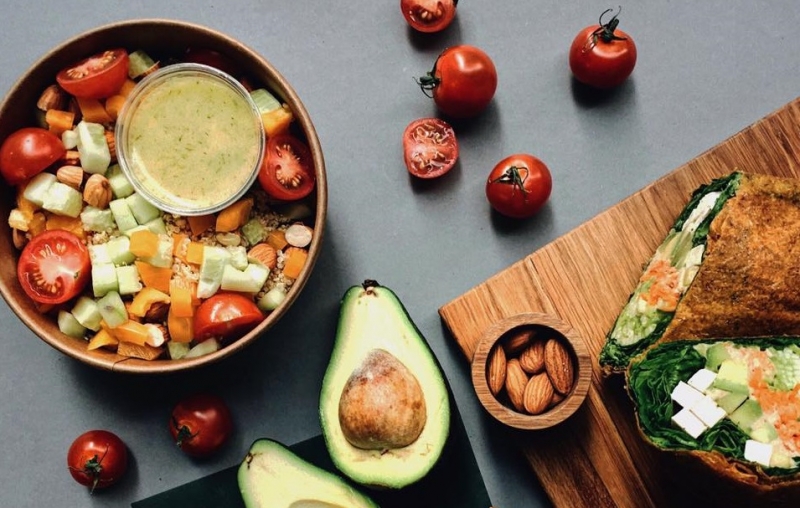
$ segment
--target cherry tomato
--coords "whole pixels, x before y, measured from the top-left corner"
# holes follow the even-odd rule
[[[285,201],[301,199],[311,193],[315,186],[315,177],[311,153],[305,144],[299,139],[290,134],[276,135],[269,138],[264,157],[258,176],[259,182],[266,193],[275,199]]]
[[[437,118],[425,118],[412,121],[406,128],[403,135],[403,143],[405,163],[409,173],[420,178],[429,179],[443,175],[453,167],[457,160],[459,153],[459,149],[454,130],[447,122]]]
[[[181,400],[173,409],[169,424],[170,432],[178,447],[191,457],[206,457],[218,451],[225,443],[231,434],[233,427],[230,411],[224,401],[218,396],[210,394],[196,394]]]
[[[127,470],[128,462],[128,453],[126,445],[118,436],[111,432],[104,430],[92,430],[82,434],[75,439],[68,450],[67,463],[69,471],[73,478],[82,485],[88,486],[91,490],[105,488],[119,481]]]
[[[227,57],[216,51],[205,48],[188,48],[183,58],[187,62],[203,64],[213,67],[230,75],[235,75],[238,71],[237,66]]]
[[[429,33],[438,32],[445,29],[451,23],[455,16],[456,12],[457,0],[401,0],[400,4],[402,13],[409,25],[417,31]]]
[[[612,88],[619,85],[627,79],[633,71],[637,57],[636,47],[632,38],[621,30],[617,30],[619,12],[612,17],[607,23],[603,24],[603,16],[612,10],[608,9],[602,13],[599,20],[599,24],[586,27],[573,40],[569,53],[569,64],[572,72],[577,80],[587,85],[601,89]]]
[[[497,85],[497,72],[494,64],[487,54],[478,48],[467,45],[458,45],[444,50],[437,59],[432,70],[418,80],[418,84],[424,93],[433,99],[439,109],[445,114],[454,118],[467,118],[477,115],[487,107],[494,95]]]
[[[56,229],[43,232],[35,236],[27,243],[22,252],[17,267],[18,279],[25,293],[36,302],[48,304],[59,304],[69,300],[82,292],[90,278],[90,259],[87,247],[83,243],[75,234],[65,230]]]
[[[549,198],[552,188],[552,180],[550,172],[546,165],[536,157],[526,154],[514,154],[500,161],[493,169],[488,178],[486,186],[486,195],[492,207],[501,214],[514,218],[527,218],[537,213]]]
[[[26,127],[16,131],[7,137],[0,147],[0,173],[9,185],[17,185],[41,172],[64,155],[66,150],[59,137],[45,129],[36,127]]]
[[[77,97],[96,99],[108,98],[118,92],[128,76],[129,58],[127,51],[119,48],[102,52],[77,63],[60,71],[56,77],[57,83],[67,92]]]
[[[265,318],[257,305],[249,298],[237,293],[218,293],[199,304],[194,317],[194,324],[195,340],[201,342],[212,337],[219,337],[224,340],[238,337],[250,331]]]

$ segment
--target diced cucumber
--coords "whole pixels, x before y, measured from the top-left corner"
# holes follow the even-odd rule
[[[61,135],[61,139],[65,149],[69,150],[73,150],[77,147],[78,135],[74,130],[65,130]]]
[[[90,258],[90,262],[92,266],[103,264],[112,264],[113,262],[111,258],[107,244],[97,244],[95,245],[89,245],[88,248]]]
[[[87,330],[84,326],[80,324],[73,314],[64,310],[60,310],[58,313],[57,320],[60,331],[66,335],[76,338],[83,338]]]
[[[248,263],[247,252],[246,248],[242,246],[235,246],[231,247],[227,247],[227,248],[231,254],[230,265],[238,270],[243,270],[247,267]]]
[[[149,230],[146,225],[138,225],[134,227],[124,231],[124,233],[128,238],[132,237],[133,234],[138,231]]]
[[[126,236],[119,236],[111,239],[106,243],[111,261],[118,266],[132,263],[135,259],[135,257],[130,251],[130,239]]]
[[[169,341],[167,345],[168,352],[171,359],[176,360],[183,358],[187,355],[191,347],[189,343],[185,342],[181,342]]]
[[[247,267],[244,271],[247,276],[259,287],[255,292],[261,291],[269,276],[270,270],[260,263],[249,263]]]
[[[143,198],[139,193],[133,193],[125,198],[129,208],[135,219],[138,224],[145,224],[151,220],[161,216],[161,211]]]
[[[264,312],[270,312],[276,309],[286,298],[286,291],[284,285],[276,285],[261,297],[257,302],[257,306]]]
[[[120,198],[110,201],[109,207],[113,215],[118,228],[123,232],[135,228],[138,224],[127,203],[125,198]]]
[[[166,225],[161,215],[149,221],[144,226],[149,230],[157,234],[167,234],[167,230]]]
[[[125,305],[120,295],[117,291],[111,291],[97,301],[99,311],[104,321],[111,329],[121,325],[126,322],[129,318]]]
[[[52,173],[42,172],[33,177],[26,186],[23,192],[23,197],[29,201],[40,207],[42,206],[48,189],[52,184],[57,182],[56,176]]]
[[[200,276],[197,288],[197,298],[207,298],[213,295],[219,288],[223,277],[224,267],[228,265],[231,255],[227,249],[217,246],[203,245],[203,260],[200,267]]]
[[[82,167],[85,172],[104,174],[107,170],[111,160],[111,156],[105,136],[105,128],[100,124],[82,121],[76,126],[75,131],[78,135],[77,146]]]
[[[42,204],[42,208],[56,214],[76,218],[79,216],[83,207],[83,201],[81,193],[74,188],[60,182],[54,182],[48,188],[44,196]]]
[[[172,236],[164,234],[162,235],[158,235],[157,252],[152,256],[142,257],[141,260],[155,267],[167,268],[172,266],[173,262],[174,241]]]
[[[224,267],[220,287],[224,290],[249,293],[256,293],[261,290],[269,274],[269,270],[262,266],[257,264],[251,264],[243,271],[237,269],[229,264]]]
[[[100,329],[100,325],[102,318],[96,301],[86,296],[80,296],[77,300],[71,311],[72,314],[81,325],[90,330],[97,331]]]
[[[128,76],[132,79],[137,79],[146,75],[157,63],[144,51],[140,49],[134,51],[129,54]]]
[[[24,232],[28,231],[29,227],[29,221],[31,216],[19,209],[15,208],[10,211],[8,219],[8,223],[11,228],[19,230]]]
[[[247,242],[251,246],[261,242],[267,237],[268,232],[265,226],[256,218],[252,218],[241,227],[241,232]]]
[[[119,290],[120,295],[129,295],[137,293],[143,288],[137,267],[134,265],[124,265],[124,266],[115,267]]]
[[[715,372],[719,370],[720,366],[724,361],[729,359],[730,357],[726,344],[723,342],[717,342],[710,346],[706,352],[706,363],[705,368]]]
[[[113,164],[107,171],[106,176],[108,180],[115,198],[123,198],[133,194],[135,190],[133,186],[118,164]]]
[[[190,349],[188,353],[183,358],[188,359],[201,356],[212,353],[219,350],[220,346],[218,341],[214,338],[210,338],[198,344]]]
[[[110,209],[100,209],[86,205],[80,215],[81,221],[84,229],[88,231],[103,232],[112,232],[116,224],[112,213]]]
[[[261,114],[268,113],[281,107],[281,104],[279,100],[267,90],[263,88],[259,88],[250,92],[251,98]]]
[[[118,291],[119,288],[115,265],[111,263],[106,263],[102,264],[93,264],[91,270],[92,287],[94,296],[97,297],[101,297],[112,291]]]

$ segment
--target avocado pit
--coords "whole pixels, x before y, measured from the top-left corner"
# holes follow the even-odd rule
[[[339,421],[344,436],[349,443],[358,448],[372,450],[382,450],[402,448],[414,443],[423,431],[427,418],[426,406],[423,391],[417,379],[409,369],[393,355],[382,349],[374,349],[369,352],[361,365],[353,371],[344,386],[339,403]]]

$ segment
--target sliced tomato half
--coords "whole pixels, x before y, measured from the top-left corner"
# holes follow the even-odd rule
[[[83,98],[100,99],[109,97],[119,91],[128,76],[129,58],[127,51],[120,48],[101,52],[62,70],[56,76],[57,83],[66,91],[74,96]]]
[[[33,237],[23,249],[17,267],[18,279],[25,293],[36,302],[48,304],[57,304],[65,302],[81,293],[90,279],[90,259],[88,250],[79,237],[69,231],[61,230],[50,230]]]
[[[238,338],[251,330],[261,322],[264,318],[263,314],[254,302],[249,298],[237,293],[217,293],[200,304],[195,313],[194,320],[195,341],[201,342],[212,337],[219,337],[225,340]]]

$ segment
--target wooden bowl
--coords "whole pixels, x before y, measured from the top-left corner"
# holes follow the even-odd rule
[[[484,333],[473,355],[471,371],[473,384],[477,395],[484,408],[496,419],[508,426],[518,429],[531,430],[548,428],[558,424],[573,414],[584,402],[590,385],[591,371],[589,351],[583,339],[569,326],[554,316],[536,313],[529,313],[512,316],[492,325]],[[528,357],[530,362],[523,361],[527,368],[548,377],[539,360],[539,367],[531,367],[538,362],[530,359],[536,356],[542,357],[543,346],[549,338],[555,340],[564,347],[572,371],[570,387],[559,402],[553,401],[546,410],[537,414],[529,414],[523,410],[516,409],[508,396],[508,383],[503,383],[503,389],[495,396],[490,388],[489,375],[489,359],[495,347],[502,348],[503,355],[509,363],[512,358],[519,358],[521,351],[528,348],[536,341],[540,343],[541,351]],[[509,342],[515,337],[519,338],[517,346]],[[526,344],[523,335],[529,338]]]
[[[0,273],[0,291],[10,307],[25,324],[44,341],[65,354],[95,367],[116,371],[141,374],[162,373],[191,369],[220,360],[244,348],[273,326],[286,312],[302,290],[320,253],[327,208],[327,186],[323,155],[315,129],[304,106],[291,86],[263,56],[235,39],[209,28],[184,22],[161,19],[143,19],[113,23],[83,33],[55,47],[36,62],[16,82],[0,105],[0,141],[21,127],[36,125],[36,102],[45,87],[55,82],[55,76],[64,67],[106,49],[122,47],[131,51],[142,49],[152,55],[182,55],[189,47],[213,50],[225,56],[255,83],[268,88],[283,102],[289,105],[294,115],[297,134],[305,138],[313,159],[317,184],[313,196],[314,236],[305,265],[282,304],[268,315],[254,330],[213,353],[188,360],[159,360],[149,361],[119,356],[114,352],[101,349],[89,351],[85,340],[68,337],[60,332],[54,317],[41,314],[23,291],[17,279],[16,268],[19,252],[12,243],[12,235],[6,219],[0,221]],[[7,217],[15,202],[15,189],[0,181],[0,216]]]

